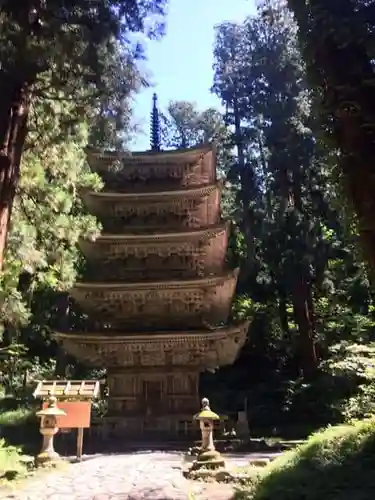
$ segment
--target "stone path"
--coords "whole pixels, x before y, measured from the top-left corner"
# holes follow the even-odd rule
[[[0,494],[0,499],[27,500],[194,500],[230,500],[232,493],[232,488],[228,485],[197,483],[184,479],[181,472],[182,460],[181,453],[143,452],[130,454],[86,457],[81,463],[69,466],[67,470],[52,473],[38,479],[30,479],[23,488],[12,493]]]

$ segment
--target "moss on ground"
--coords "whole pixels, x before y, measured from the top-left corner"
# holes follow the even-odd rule
[[[32,454],[36,451],[40,441],[39,428],[39,422],[36,416],[36,407],[20,402],[13,398],[5,398],[0,400],[0,437],[4,439],[6,444],[22,448],[23,452],[27,454]]]
[[[2,398],[0,404],[0,487],[6,486],[15,483],[29,475],[34,463],[33,457],[39,444],[40,438],[38,430],[38,422],[36,417],[34,408],[25,406],[21,404],[14,398]]]
[[[244,488],[236,492],[235,499],[269,500],[372,500],[375,496],[375,418],[348,425],[341,425],[328,428],[311,436],[306,443],[291,451],[287,452],[266,467],[260,475],[251,479]]]
[[[6,486],[13,482],[23,478],[29,473],[33,466],[34,461],[32,457],[25,456],[21,449],[7,444],[4,439],[0,439],[0,487]]]
[[[0,412],[0,427],[14,427],[22,425],[26,423],[33,418],[35,412],[29,408],[20,407],[15,409]]]

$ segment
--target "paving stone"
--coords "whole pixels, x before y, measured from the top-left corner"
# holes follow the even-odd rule
[[[34,478],[25,483],[24,488],[5,495],[0,494],[0,499],[27,500],[174,500],[190,500],[192,493],[196,500],[231,500],[233,489],[227,485],[196,484],[183,478],[181,470],[182,460],[180,453],[164,452],[147,452],[118,455],[100,455],[72,465],[62,471],[49,474],[40,479]]]
[[[180,463],[179,455],[173,454],[155,453],[102,456],[72,465],[68,469],[58,473],[53,473],[40,479],[31,480],[20,490],[1,497],[5,499],[22,500],[75,500],[188,500],[189,485],[187,481],[182,478],[180,470],[172,467]]]

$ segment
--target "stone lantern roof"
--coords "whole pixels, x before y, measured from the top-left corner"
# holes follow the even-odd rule
[[[55,397],[51,397],[48,401],[48,407],[37,412],[36,414],[38,417],[55,416],[66,416],[66,412],[59,408],[58,408],[57,404],[57,400]]]
[[[207,398],[203,398],[202,401],[202,409],[194,418],[197,420],[220,420],[220,416],[218,415],[210,409],[209,405],[209,401]]]

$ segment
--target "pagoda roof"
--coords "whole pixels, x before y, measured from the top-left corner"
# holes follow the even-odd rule
[[[226,255],[228,244],[228,236],[229,222],[201,229],[173,232],[138,234],[104,234],[93,240],[80,240],[79,245],[88,262],[87,275],[90,276],[90,281],[110,281],[137,282],[145,280],[150,282],[165,279],[165,277],[183,279],[196,278],[200,276],[206,276],[223,272],[226,262]]]
[[[230,313],[232,300],[238,278],[238,269],[217,276],[213,275],[191,279],[178,279],[157,281],[117,282],[91,282],[77,283],[70,292],[71,296],[77,301],[86,312],[92,315],[92,320],[108,328],[132,330],[149,330],[195,328],[203,328],[207,324],[216,326],[226,322]]]
[[[94,291],[96,290],[106,292],[106,291],[111,292],[133,291],[135,292],[144,290],[161,289],[171,290],[194,288],[205,288],[209,286],[216,286],[227,280],[233,279],[238,277],[239,267],[224,274],[194,279],[184,280],[172,280],[153,282],[121,283],[103,282],[99,283],[85,282],[77,282],[74,286],[71,292],[74,298],[74,291]]]
[[[166,199],[180,199],[184,197],[193,198],[197,198],[207,196],[218,189],[222,189],[223,183],[221,180],[213,184],[196,187],[175,190],[143,192],[136,192],[128,193],[116,192],[98,191],[100,192],[82,190],[82,196],[85,201],[90,203],[89,200],[91,198],[94,204],[98,200],[98,202],[107,201],[121,202],[144,203]]]
[[[216,181],[216,148],[211,144],[205,144],[194,148],[157,152],[151,151],[139,153],[95,150],[88,148],[87,157],[91,169],[100,175],[104,183],[104,190],[115,192],[150,192],[159,190],[178,189],[195,186],[209,185]]]
[[[232,364],[236,358],[246,339],[250,321],[239,324],[225,325],[209,331],[205,330],[172,332],[128,333],[102,333],[92,334],[85,332],[67,333],[57,332],[53,335],[71,355],[91,366],[129,367],[134,366],[163,366],[167,365],[186,366],[195,366],[201,369],[212,368]]]
[[[214,237],[218,234],[228,230],[229,220],[220,224],[204,228],[194,229],[187,229],[184,231],[172,231],[160,233],[144,234],[126,234],[122,233],[116,234],[104,233],[100,235],[95,239],[91,240],[83,239],[79,240],[79,245],[83,248],[98,244],[117,243],[146,245],[158,242],[181,241],[185,242],[190,240],[201,239],[205,240]]]
[[[218,182],[210,185],[178,190],[136,193],[100,192],[84,191],[82,195],[85,205],[89,211],[100,219],[106,232],[147,233],[179,231],[182,227],[196,229],[220,223],[220,199],[222,183]]]
[[[193,147],[170,150],[158,151],[144,151],[138,152],[124,151],[102,150],[90,147],[86,147],[86,152],[90,166],[95,169],[100,169],[100,163],[105,169],[105,160],[122,160],[124,168],[135,163],[140,164],[171,163],[175,164],[180,163],[192,162],[199,159],[200,156],[215,150],[215,147],[213,143],[204,143]],[[104,163],[99,161],[104,159]],[[95,164],[92,167],[91,162]],[[93,162],[89,160],[95,160]]]

